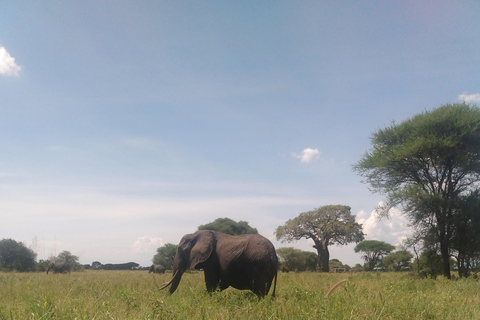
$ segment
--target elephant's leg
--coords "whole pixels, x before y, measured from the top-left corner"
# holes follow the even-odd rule
[[[205,268],[204,271],[205,281],[206,287],[208,292],[212,292],[216,290],[218,286],[220,280],[220,276],[216,269],[209,268]]]
[[[254,279],[253,288],[253,292],[260,298],[258,299],[262,298],[267,295],[270,289],[271,285],[271,280],[269,280],[269,276],[265,274],[258,274]]]
[[[228,288],[231,285],[223,278],[221,279],[220,280],[219,285],[219,289],[222,291]]]

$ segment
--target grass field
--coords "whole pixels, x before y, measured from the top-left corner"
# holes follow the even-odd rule
[[[185,274],[176,293],[170,296],[166,291],[158,291],[158,287],[170,278],[172,274],[156,275],[143,271],[88,271],[61,275],[47,275],[43,273],[0,273],[0,319],[480,319],[480,282],[475,279],[463,279],[450,281],[445,279],[416,279],[406,273],[367,273],[345,274],[297,273],[279,273],[276,298],[267,297],[259,302],[253,292],[231,289],[207,295],[201,272]],[[330,288],[344,278],[349,280],[340,285],[326,297]]]

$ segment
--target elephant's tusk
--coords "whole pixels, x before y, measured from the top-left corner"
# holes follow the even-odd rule
[[[175,278],[178,272],[178,271],[176,272],[175,273],[170,281],[163,284],[164,285],[160,288],[158,289],[161,290],[162,290],[169,286],[171,284]]]
[[[166,288],[167,287],[172,283],[173,279],[168,282],[164,283],[162,287],[158,289],[161,290],[162,290]]]

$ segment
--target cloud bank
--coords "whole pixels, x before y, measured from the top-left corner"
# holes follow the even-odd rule
[[[22,68],[15,63],[15,58],[11,57],[10,55],[4,47],[0,47],[0,75],[14,76],[18,76],[21,69]]]
[[[364,211],[359,212],[356,217],[357,222],[363,225],[363,230],[366,235],[366,239],[371,240],[377,240],[386,242],[396,246],[401,244],[410,234],[412,230],[409,226],[407,218],[398,210],[394,208],[389,210],[390,218],[385,218],[381,220],[378,219],[379,215],[376,209],[369,214]],[[379,206],[381,206],[380,202]]]
[[[146,236],[141,236],[136,239],[132,245],[132,250],[135,252],[155,252],[157,248],[163,246],[164,244],[162,238]]]
[[[319,157],[321,153],[320,152],[318,149],[306,148],[299,154],[295,153],[291,153],[294,158],[300,159],[302,163],[309,163]]]
[[[458,96],[458,98],[460,101],[464,101],[467,103],[476,103],[480,102],[480,93],[468,94],[465,92]]]

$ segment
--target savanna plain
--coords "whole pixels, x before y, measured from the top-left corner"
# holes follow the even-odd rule
[[[373,272],[332,274],[316,273],[279,273],[275,299],[270,295],[259,301],[251,291],[240,291],[232,288],[211,294],[206,293],[202,272],[185,273],[176,292],[172,296],[165,291],[159,291],[159,287],[171,278],[171,274],[150,274],[145,271],[119,271],[89,270],[67,274],[47,275],[43,273],[0,273],[0,319],[190,319],[480,319],[480,282],[473,278],[450,280],[440,277],[436,279],[420,279],[409,273],[391,273]]]

